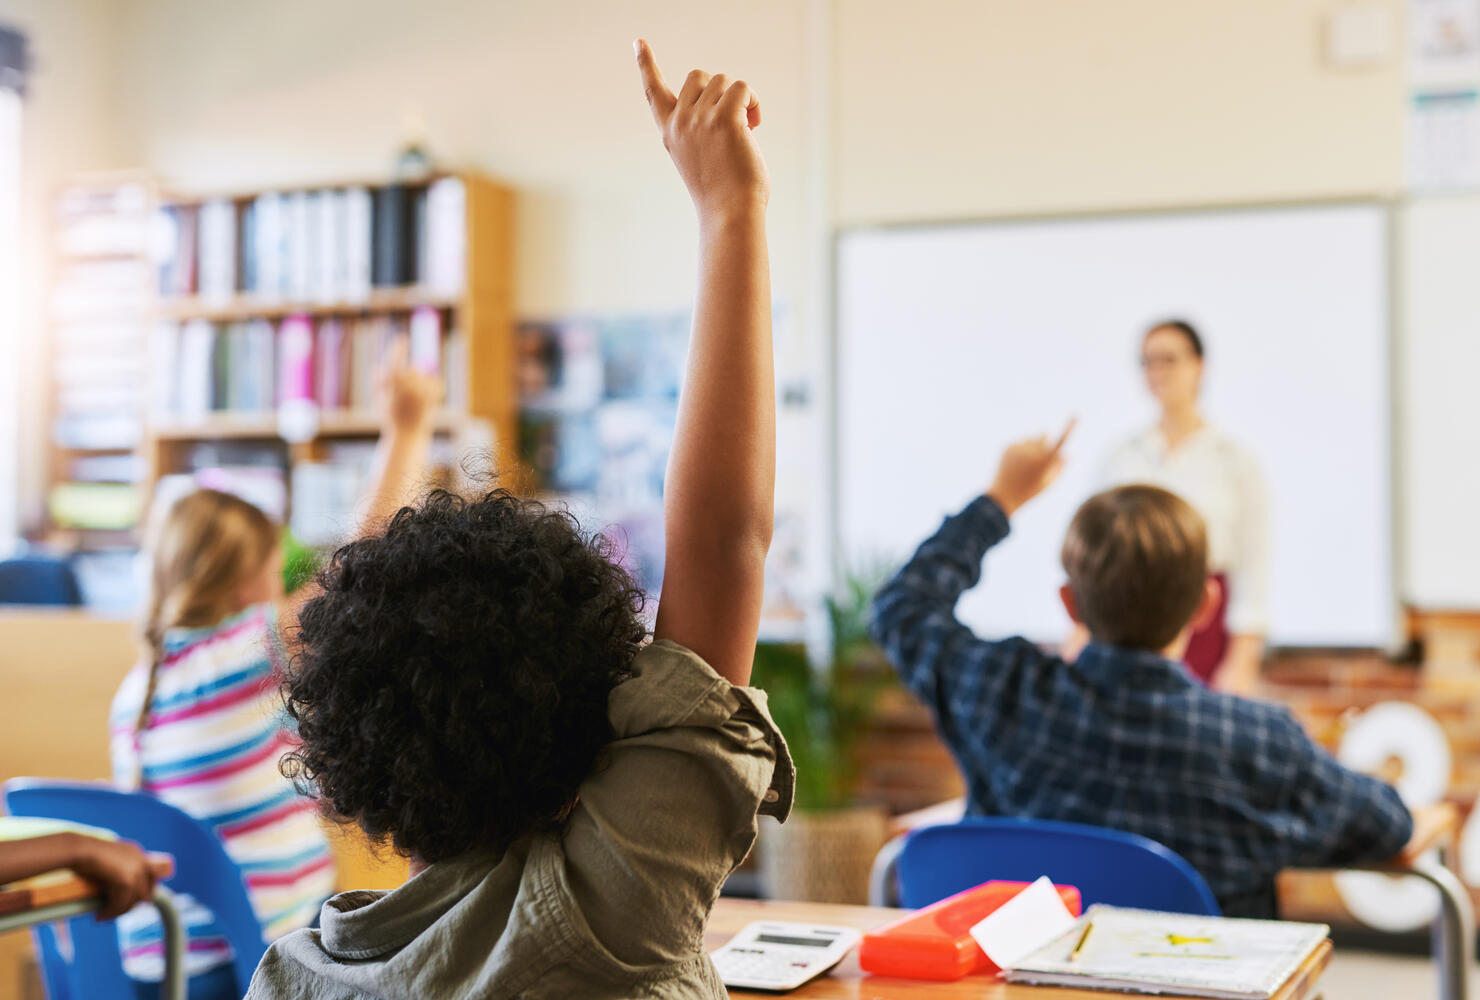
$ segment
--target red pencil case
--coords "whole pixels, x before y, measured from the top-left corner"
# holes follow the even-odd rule
[[[865,935],[860,945],[859,962],[862,969],[873,974],[905,978],[942,981],[955,980],[973,973],[995,973],[1000,971],[970,936],[969,929],[1030,885],[1026,882],[990,881],[935,903]],[[1055,885],[1066,907],[1077,917],[1081,911],[1081,897],[1077,887]]]

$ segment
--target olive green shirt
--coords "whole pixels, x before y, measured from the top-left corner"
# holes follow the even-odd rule
[[[784,819],[790,810],[794,772],[785,743],[768,712],[763,691],[730,685],[691,651],[660,640],[635,656],[631,677],[614,688],[608,706],[615,738],[579,791],[579,800],[561,831],[529,835],[500,856],[481,855],[435,864],[391,892],[354,891],[332,897],[322,908],[321,928],[297,931],[272,944],[255,974],[247,998],[332,998],[666,998],[725,997],[725,990],[702,944],[709,913],[724,881],[750,850],[756,837],[758,812]]]

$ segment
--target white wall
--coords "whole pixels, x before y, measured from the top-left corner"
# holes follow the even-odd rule
[[[203,4],[192,0],[131,0],[125,74],[134,158],[183,185],[242,186],[387,175],[409,112],[422,118],[432,153],[452,165],[475,165],[519,189],[517,302],[522,315],[675,307],[690,302],[694,272],[692,210],[658,140],[635,71],[631,40],[646,33],[675,87],[693,65],[743,75],[763,99],[764,121],[760,135],[775,181],[770,220],[778,298],[795,303],[798,297],[805,100],[803,93],[804,6],[787,0],[676,6],[656,0],[632,2],[528,3],[457,0],[412,4],[391,0],[264,0],[248,4]]]
[[[1321,31],[1336,0],[923,0],[904,6],[888,0],[839,0],[836,28],[836,207],[840,223],[959,218],[1086,209],[1163,207],[1379,193],[1395,189],[1400,181],[1403,95],[1400,57],[1370,71],[1333,71],[1323,64]],[[1380,0],[1391,13],[1395,54],[1401,53],[1401,0]]]

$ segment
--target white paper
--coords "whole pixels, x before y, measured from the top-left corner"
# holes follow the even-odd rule
[[[1409,107],[1408,170],[1410,187],[1423,190],[1466,188],[1480,186],[1480,90],[1472,89],[1413,92]]]
[[[1074,926],[1075,918],[1064,904],[1052,882],[1045,875],[971,928],[969,932],[991,961],[1000,968],[1008,968]]]

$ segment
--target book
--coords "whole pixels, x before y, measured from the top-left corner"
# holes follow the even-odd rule
[[[373,283],[372,279],[373,211],[371,194],[368,188],[358,187],[343,191],[344,240],[342,294],[346,302],[364,301],[369,296]]]
[[[283,196],[275,192],[268,192],[258,196],[254,203],[255,207],[251,251],[254,260],[255,286],[252,290],[266,299],[281,299],[285,293]]]
[[[1156,912],[1095,905],[1071,929],[1019,961],[1006,971],[1008,982],[1151,993],[1166,993],[1219,1000],[1267,1000],[1275,995],[1330,935],[1328,925],[1264,920],[1252,920]]]
[[[221,301],[229,299],[236,290],[237,221],[235,204],[228,199],[214,199],[200,205],[199,230],[199,294],[208,300]]]
[[[293,315],[283,321],[278,334],[278,404],[314,400],[313,366],[314,342],[311,320],[306,315]]]
[[[453,296],[462,293],[465,281],[466,239],[466,195],[463,181],[456,177],[444,177],[432,183],[427,192],[427,209],[426,244],[421,281],[438,294]]]
[[[325,546],[341,544],[353,525],[355,509],[368,478],[374,451],[373,442],[339,442],[332,445],[325,462],[296,462],[291,471],[291,529],[296,538],[308,545]]]
[[[179,348],[173,375],[174,387],[175,415],[185,418],[200,418],[211,410],[213,378],[212,365],[212,352],[216,331],[208,321],[196,319],[185,324],[178,337]]]
[[[340,283],[338,277],[338,266],[344,255],[341,193],[330,188],[310,194],[310,203],[313,216],[313,257],[311,273],[311,291],[314,301],[331,304],[340,298]]]
[[[53,487],[48,497],[48,511],[53,521],[60,526],[96,530],[125,530],[137,524],[142,512],[142,490],[135,484],[123,483],[73,482],[60,483]]]
[[[316,381],[315,394],[320,406],[326,409],[344,409],[349,405],[351,352],[351,337],[343,322],[336,318],[327,318],[320,323],[316,335],[314,364]]]
[[[238,290],[243,292],[254,293],[258,290],[257,260],[254,250],[256,239],[257,201],[243,203],[241,208],[236,249],[239,263]]]
[[[303,302],[310,299],[314,261],[313,241],[314,215],[308,192],[298,191],[285,196],[284,243],[285,296],[295,302]]]
[[[442,324],[440,311],[430,306],[420,306],[412,311],[409,323],[409,362],[413,368],[425,373],[435,375],[442,375]]]
[[[376,190],[374,198],[373,284],[378,287],[391,287],[404,285],[413,281],[415,262],[413,205],[407,188],[396,183]]]

